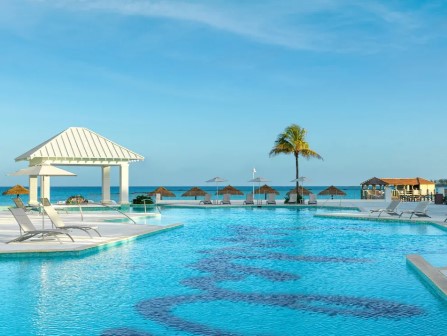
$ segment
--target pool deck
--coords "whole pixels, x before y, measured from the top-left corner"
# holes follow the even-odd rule
[[[435,267],[428,263],[421,255],[413,254],[406,256],[407,263],[415,269],[421,276],[439,295],[445,299],[447,299],[447,267]]]
[[[37,253],[43,255],[52,255],[63,254],[81,255],[86,252],[95,251],[115,245],[122,244],[145,236],[163,232],[183,226],[182,224],[174,224],[163,226],[159,226],[143,224],[136,224],[105,222],[105,220],[111,220],[122,219],[124,216],[118,213],[97,212],[85,212],[83,221],[79,213],[59,213],[62,219],[66,225],[84,225],[97,227],[102,237],[100,237],[93,231],[91,231],[92,239],[86,233],[80,230],[70,230],[69,232],[75,242],[72,242],[66,235],[59,235],[62,245],[56,238],[47,238],[43,240],[40,238],[32,238],[22,242],[6,244],[9,241],[19,236],[19,227],[12,215],[9,211],[0,211],[0,256],[36,255]],[[48,217],[43,217],[37,213],[29,215],[29,217],[37,229],[41,229],[43,224],[45,229],[52,228],[51,223]],[[141,214],[134,213],[132,217],[140,217],[145,214]]]
[[[318,209],[325,208],[339,208],[340,212],[332,212],[323,216],[332,217],[355,218],[372,219],[377,218],[377,213],[371,215],[370,210],[382,208],[386,207],[388,203],[383,200],[370,200],[348,199],[318,200],[318,205],[297,204],[284,204],[284,200],[276,200],[276,205],[268,205],[264,199],[261,204],[257,205],[255,200],[255,205],[244,205],[242,200],[232,200],[230,205],[213,204],[209,205],[200,204],[198,200],[162,200],[159,205],[170,207],[199,208],[215,208],[248,207],[258,207],[260,206],[264,208],[273,207],[296,208],[308,208],[310,207]],[[430,204],[428,208],[428,213],[432,218],[415,216],[409,221],[409,215],[405,214],[399,219],[397,216],[391,216],[384,214],[381,215],[380,220],[398,220],[416,222],[432,222],[440,224],[447,218],[447,205],[440,205]],[[413,209],[417,204],[417,202],[402,202],[398,208],[398,212]],[[360,212],[343,212],[343,209],[355,209]],[[317,214],[322,216],[323,214]]]

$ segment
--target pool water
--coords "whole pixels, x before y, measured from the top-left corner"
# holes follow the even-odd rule
[[[138,240],[83,257],[33,257],[0,260],[0,296],[2,311],[0,315],[0,334],[21,335],[329,335],[436,335],[447,329],[447,304],[424,283],[413,269],[406,264],[405,255],[413,253],[438,255],[447,254],[447,233],[435,226],[371,221],[344,220],[314,217],[316,209],[254,208],[229,208],[225,209],[164,209],[163,221],[184,222],[183,228]]]

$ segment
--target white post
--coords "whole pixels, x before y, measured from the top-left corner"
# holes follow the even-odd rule
[[[29,198],[29,204],[34,206],[39,204],[38,199],[38,177],[33,175],[30,175],[29,178],[29,191],[30,189]]]
[[[218,182],[216,182],[216,197],[215,204],[218,204],[219,197],[218,190]]]
[[[41,198],[47,198],[50,202],[50,176],[42,176],[41,179],[42,183],[41,184]]]
[[[385,200],[386,202],[390,202],[392,199],[391,189],[390,188],[386,186],[385,189]]]
[[[102,203],[110,203],[110,166],[102,166]]]
[[[129,204],[129,163],[125,162],[127,163],[124,163],[120,164],[120,204]]]
[[[253,181],[252,184],[252,193],[253,199],[255,195],[254,192],[254,188],[255,182]],[[254,181],[255,176],[254,178],[256,172],[255,168],[253,168],[252,175],[252,181],[253,179]]]

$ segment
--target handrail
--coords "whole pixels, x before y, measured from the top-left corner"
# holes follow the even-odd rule
[[[144,207],[144,212],[147,213],[147,209],[146,205],[147,205],[146,201],[150,201],[147,199],[143,199]],[[155,208],[158,212],[160,215],[161,213],[161,211],[158,205],[156,204],[154,204]]]
[[[119,210],[116,208],[109,206],[105,204],[100,204],[103,206],[107,208],[109,208],[118,212],[122,214],[129,219],[135,224],[137,224],[136,221],[126,214],[120,210]]]
[[[78,203],[79,207],[79,209],[81,217],[81,221],[84,221],[83,213],[82,210],[81,203]]]
[[[120,213],[126,217],[130,220],[135,224],[137,224],[135,220],[122,211],[116,208],[103,203],[94,203],[96,204],[116,211]],[[78,203],[79,208],[82,222],[84,220],[82,208],[81,203]],[[158,205],[155,205],[155,207],[160,214],[161,214],[161,211]],[[146,203],[144,199],[144,208],[146,214]]]
[[[147,212],[146,205],[146,201],[148,201],[148,199],[143,199],[144,207],[144,212],[146,213]]]

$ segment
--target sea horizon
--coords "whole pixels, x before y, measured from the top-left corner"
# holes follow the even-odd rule
[[[85,198],[92,201],[97,202],[101,201],[102,186],[51,186],[50,193],[51,202],[56,203],[60,201],[64,201],[71,196],[77,195],[81,195]],[[166,200],[194,200],[194,197],[181,197],[182,194],[191,188],[197,186],[209,193],[215,198],[216,190],[216,185],[172,185],[174,186],[165,185],[165,187],[176,195],[175,197],[162,197]],[[129,202],[131,202],[136,196],[150,192],[160,186],[129,186]],[[345,192],[347,196],[343,196],[344,199],[360,199],[360,194],[361,186],[336,186]],[[238,200],[245,199],[245,195],[253,191],[253,185],[247,185],[241,186],[235,185],[233,186],[245,194],[243,195],[231,195],[231,199]],[[317,194],[317,198],[322,199],[328,199],[332,196],[326,196],[318,195],[318,193],[330,186],[320,186],[304,185],[303,187],[315,194]],[[293,189],[293,185],[285,186],[280,186],[270,185],[279,192],[276,199],[284,199],[289,191]],[[16,195],[0,195],[0,205],[4,206],[13,205],[12,199]],[[110,191],[111,195],[111,199],[117,202],[119,201],[119,186],[111,186]],[[28,195],[21,195],[22,200],[26,203],[30,200]],[[0,189],[0,194],[10,188],[10,186],[2,186]],[[218,186],[219,190],[228,184],[222,184]],[[37,192],[40,196],[40,187]],[[255,189],[259,187],[256,183]],[[198,200],[204,197],[197,197]]]

